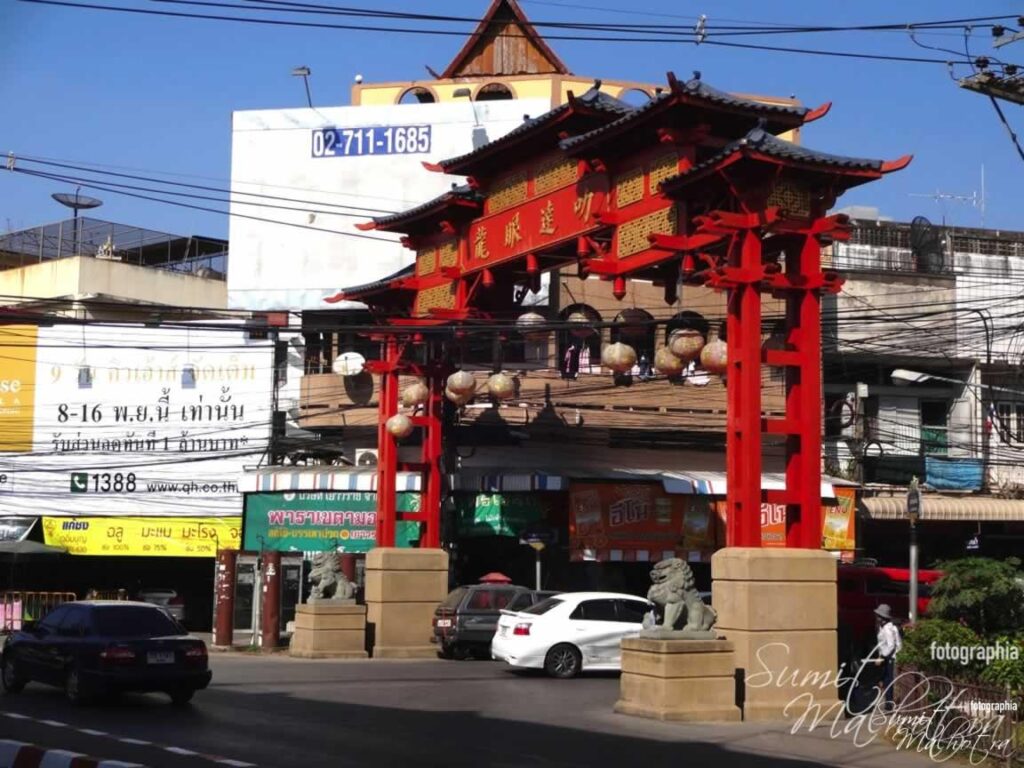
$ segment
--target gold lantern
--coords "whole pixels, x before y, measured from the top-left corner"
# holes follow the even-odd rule
[[[487,384],[488,391],[491,396],[498,400],[505,400],[514,396],[515,392],[515,382],[513,378],[503,373],[496,373],[489,377]]]
[[[535,312],[528,312],[518,317],[516,321],[517,330],[522,334],[524,338],[534,341],[538,341],[546,339],[550,332],[542,328],[547,322],[544,316]]]
[[[636,351],[630,346],[619,342],[607,345],[602,351],[601,356],[601,365],[618,373],[625,373],[631,370],[636,363],[637,359]]]
[[[705,345],[701,352],[700,357],[701,364],[704,369],[710,373],[721,375],[726,373],[728,364],[727,342],[717,339]]]
[[[456,394],[470,396],[475,392],[476,386],[475,378],[469,372],[463,371],[457,371],[448,377],[447,382],[446,389]]]
[[[418,381],[404,388],[401,394],[401,401],[403,406],[410,408],[425,404],[429,398],[429,389],[422,381]]]
[[[636,338],[643,337],[648,331],[651,318],[645,311],[635,308],[626,308],[615,317],[615,324],[619,334],[625,338]]]
[[[449,389],[445,389],[445,397],[454,404],[460,407],[466,405],[472,398],[472,393],[456,393]]]
[[[398,440],[405,438],[413,431],[414,426],[411,419],[406,414],[396,414],[387,420],[385,426],[388,433]]]
[[[699,357],[705,345],[704,336],[698,331],[694,329],[677,329],[670,334],[668,347],[672,354],[686,363]]]
[[[571,334],[578,338],[587,338],[596,332],[592,326],[592,318],[583,312],[577,311],[570,314],[566,320],[569,325]]]
[[[654,359],[654,366],[657,371],[668,376],[679,376],[683,371],[688,363],[672,353],[670,348],[663,346],[656,351]]]

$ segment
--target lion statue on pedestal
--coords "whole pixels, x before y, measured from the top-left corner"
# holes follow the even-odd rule
[[[710,606],[704,605],[695,586],[695,582],[692,570],[686,562],[679,558],[671,558],[658,561],[651,572],[652,585],[647,594],[647,598],[664,609],[664,619],[661,627],[662,631],[706,632],[711,630],[717,619],[717,612]],[[682,627],[677,626],[683,614],[684,607],[686,612],[686,624]]]
[[[352,600],[355,588],[352,582],[348,580],[342,572],[339,558],[337,552],[318,552],[313,558],[308,580],[313,586],[308,602],[332,600]]]

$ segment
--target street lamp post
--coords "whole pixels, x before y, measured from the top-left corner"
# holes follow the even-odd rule
[[[911,623],[916,623],[918,607],[918,557],[917,524],[921,510],[922,499],[918,479],[915,475],[910,484],[907,497],[907,513],[910,527],[909,536],[909,595],[908,618]]]

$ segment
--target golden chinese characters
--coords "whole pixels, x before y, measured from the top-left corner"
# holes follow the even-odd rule
[[[504,243],[505,247],[509,248],[513,247],[522,240],[520,221],[520,213],[518,212],[505,224],[504,239]]]
[[[594,195],[593,191],[588,191],[576,198],[573,209],[575,215],[581,220],[588,223],[591,217],[591,211]]]
[[[478,259],[488,259],[490,255],[487,246],[487,233],[486,228],[481,226],[476,231],[474,238],[474,257]]]
[[[548,200],[545,206],[541,210],[541,215],[540,234],[545,235],[551,235],[555,233],[556,229],[554,222],[554,206],[552,201]]]

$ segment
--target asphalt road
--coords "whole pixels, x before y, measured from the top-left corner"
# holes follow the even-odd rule
[[[153,768],[220,765],[273,767],[406,766],[651,766],[785,768],[810,764],[889,768],[932,765],[926,757],[900,753],[880,741],[855,749],[848,737],[831,737],[824,729],[794,737],[786,726],[759,724],[698,725],[655,722],[612,713],[619,686],[617,675],[586,676],[565,682],[537,675],[513,673],[498,663],[481,661],[312,661],[241,654],[212,655],[214,679],[210,689],[198,693],[191,707],[176,709],[161,695],[127,695],[117,704],[76,707],[65,701],[58,690],[30,684],[22,694],[0,698],[0,737],[149,765]]]

